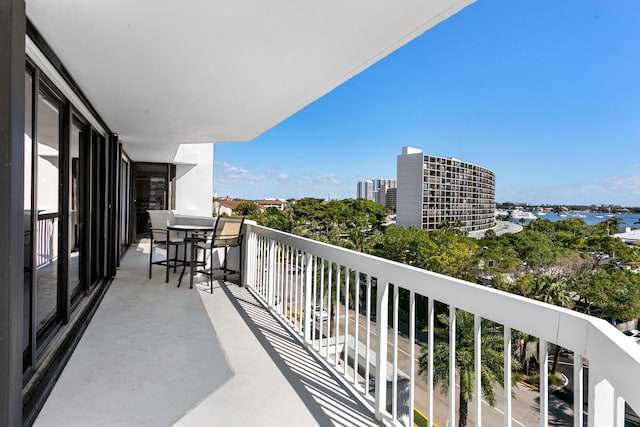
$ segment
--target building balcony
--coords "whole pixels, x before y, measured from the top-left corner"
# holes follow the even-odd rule
[[[483,370],[481,321],[488,320],[499,329],[504,357],[498,367],[503,383],[494,387],[496,402],[492,408],[483,400],[479,375],[472,375],[474,391],[468,405],[469,425],[525,425],[624,426],[638,421],[632,409],[640,410],[640,346],[600,319],[397,263],[247,223],[242,255],[242,286],[216,281],[210,294],[204,277],[196,277],[196,289],[176,288],[177,276],[165,285],[162,270],[147,280],[148,243],[129,250],[113,283],[38,418],[35,425],[124,425],[129,424],[174,425],[316,425],[414,425],[417,417],[426,417],[439,426],[458,424],[460,376],[451,362],[462,351],[468,351],[473,374]],[[559,363],[567,382],[561,390],[551,386],[546,375],[541,375],[539,388],[512,385],[514,361],[520,351],[531,352],[548,372],[556,344],[561,347]],[[468,318],[471,314],[472,351],[453,333],[445,340],[435,332],[438,318],[448,317],[449,325]],[[448,395],[443,394],[435,381],[448,371]],[[529,344],[520,345],[517,333],[526,334]],[[416,328],[418,319],[425,319],[427,328]],[[448,344],[448,354],[437,354],[444,348],[438,344]],[[237,254],[230,253],[230,262],[238,262]],[[420,375],[418,359],[426,371]],[[450,367],[438,365],[448,358]]]

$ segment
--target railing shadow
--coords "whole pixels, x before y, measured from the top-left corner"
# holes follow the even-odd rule
[[[296,392],[319,425],[324,426],[342,425],[347,426],[376,426],[380,423],[374,418],[372,412],[356,398],[303,347],[297,339],[262,306],[246,288],[230,284],[221,287],[249,328],[286,379]]]

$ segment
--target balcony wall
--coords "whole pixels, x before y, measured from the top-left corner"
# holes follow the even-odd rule
[[[374,410],[379,420],[388,420],[401,425],[414,425],[414,406],[439,425],[457,424],[457,393],[450,393],[445,398],[435,385],[432,374],[418,375],[416,359],[421,355],[418,343],[428,343],[433,350],[436,307],[448,306],[449,322],[454,325],[461,309],[474,317],[474,347],[475,393],[469,404],[469,418],[477,427],[483,419],[487,425],[496,425],[495,417],[504,420],[504,425],[544,425],[560,421],[582,427],[585,420],[589,426],[624,426],[625,402],[632,408],[640,409],[640,347],[603,320],[449,277],[262,227],[248,223],[245,244],[243,283],[293,331],[301,342],[328,366]],[[539,392],[526,392],[523,387],[512,387],[512,351],[519,351],[512,337],[516,330],[539,340],[539,365],[549,367],[552,344],[563,347],[564,366],[571,365],[567,377],[572,378],[567,387],[573,391],[573,402],[561,402],[554,394],[546,375],[541,376]],[[504,392],[497,390],[497,411],[482,402],[478,374],[484,362],[479,358],[481,341],[480,323],[484,318],[502,327],[504,347]],[[415,331],[416,302],[419,298],[426,306],[427,332]],[[456,338],[449,334],[449,366],[455,354]],[[458,377],[450,368],[448,390],[456,390]],[[427,367],[434,367],[433,351],[427,351]],[[531,403],[523,403],[519,397],[532,394]],[[405,322],[401,322],[399,316],[403,311],[409,314]],[[349,304],[345,306],[345,295],[349,295]],[[388,387],[375,387],[385,382]],[[315,315],[311,307],[319,307]]]

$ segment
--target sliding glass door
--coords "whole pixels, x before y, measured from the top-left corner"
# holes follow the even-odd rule
[[[24,318],[23,347],[25,377],[29,377],[55,336],[71,319],[84,297],[90,294],[95,284],[104,279],[106,268],[106,215],[107,173],[106,142],[104,136],[93,129],[34,67],[28,66],[25,76],[24,193]]]
[[[35,294],[36,298],[35,307],[35,322],[37,334],[42,335],[46,329],[51,327],[57,322],[61,297],[61,289],[59,285],[59,228],[60,224],[59,197],[60,180],[62,103],[45,85],[40,85],[37,98],[36,142],[34,146],[36,155],[35,174],[35,213],[37,220],[36,224],[35,259]]]

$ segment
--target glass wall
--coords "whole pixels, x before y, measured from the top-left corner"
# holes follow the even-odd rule
[[[85,164],[86,149],[84,145],[86,142],[87,126],[77,118],[74,119],[71,127],[70,150],[71,163],[70,164],[69,214],[68,218],[69,242],[69,282],[72,301],[77,299],[81,290],[82,272],[83,272],[82,263],[84,256],[82,249],[82,238],[84,230],[84,208],[85,198],[83,193],[86,187],[84,175],[86,169]]]
[[[32,266],[33,243],[32,220],[32,187],[33,183],[32,160],[33,151],[32,147],[33,129],[33,77],[31,71],[25,72],[25,124],[24,147],[24,296],[23,325],[23,353],[26,355],[30,353],[31,334],[33,329],[31,320],[32,306],[31,300],[32,298],[31,285],[33,264]],[[25,363],[26,367],[31,363]]]
[[[136,218],[135,228],[136,240],[147,236],[149,232],[149,218],[147,210],[175,209],[175,166],[170,164],[162,163],[149,163],[137,162],[135,165],[135,183],[134,194]]]
[[[70,82],[62,87],[56,86],[31,58],[27,57],[25,76],[24,189],[24,277],[23,334],[23,415],[26,426],[31,423],[50,387],[87,325],[87,321],[101,300],[111,276],[115,275],[117,252],[131,241],[133,217],[130,207],[133,193],[130,175],[133,165],[119,147],[116,135],[110,133],[107,126],[95,113],[90,105],[74,105],[65,97],[72,93],[74,99],[83,99],[78,88]],[[85,118],[80,111],[91,115]]]
[[[49,362],[45,356],[54,343],[61,346],[54,338],[81,315],[81,302],[94,295],[98,284],[105,283],[108,262],[106,254],[115,250],[115,242],[112,249],[107,249],[109,233],[125,232],[126,228],[110,230],[106,200],[115,183],[110,183],[111,170],[118,166],[110,164],[107,154],[110,143],[82,117],[38,68],[28,63],[25,78],[24,189],[24,307],[23,352],[25,385],[34,374]]]
[[[59,251],[59,200],[61,121],[61,101],[42,85],[37,98],[36,142],[35,147],[37,160],[35,165],[35,192],[36,196],[35,205],[37,216],[35,249],[36,289],[36,329],[39,334],[47,324],[54,321],[58,312],[58,305],[60,297],[60,289],[58,285],[59,261],[58,255]]]
[[[131,194],[130,187],[131,163],[126,155],[122,155],[120,162],[120,179],[119,186],[120,200],[119,231],[120,253],[122,254],[131,241],[130,236],[130,200]]]

